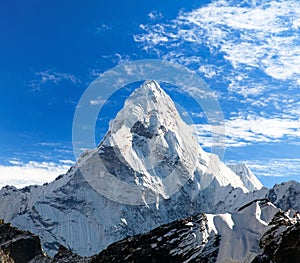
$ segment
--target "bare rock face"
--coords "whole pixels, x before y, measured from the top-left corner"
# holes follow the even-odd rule
[[[34,235],[27,231],[23,231],[11,226],[9,223],[0,223],[0,234],[1,262],[14,262],[19,263],[28,262],[36,258],[43,257],[45,256],[42,250],[40,240],[38,236]]]

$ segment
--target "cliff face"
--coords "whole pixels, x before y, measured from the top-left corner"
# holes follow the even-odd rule
[[[157,228],[145,234],[127,238],[111,245],[95,257],[92,261],[93,263],[100,262],[184,262],[215,262],[218,255],[220,240],[220,236],[210,231],[208,219],[204,213],[199,215],[176,221]]]

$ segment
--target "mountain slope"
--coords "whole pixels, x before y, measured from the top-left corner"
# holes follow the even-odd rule
[[[40,186],[32,186],[21,189],[6,187],[0,190],[0,217],[23,229],[27,229],[40,236],[45,251],[51,255],[55,254],[60,244],[83,256],[95,254],[110,244],[126,237],[146,232],[163,224],[202,212],[211,213],[223,213],[230,212],[253,199],[264,197],[267,193],[266,188],[252,193],[255,189],[255,182],[248,189],[240,177],[219,160],[217,156],[204,152],[192,135],[190,127],[182,121],[171,98],[163,91],[155,81],[147,81],[126,100],[124,107],[110,124],[110,128],[105,137],[96,149],[84,152],[73,167],[64,175],[58,177],[54,182]]]

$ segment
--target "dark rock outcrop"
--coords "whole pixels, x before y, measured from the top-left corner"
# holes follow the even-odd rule
[[[289,218],[284,212],[278,212],[270,223],[270,225],[273,225],[271,229],[265,233],[261,239],[260,243],[260,247],[265,251],[260,255],[255,258],[252,263],[267,263],[271,262],[276,263],[282,263],[299,262],[300,256],[300,227],[299,214],[295,213],[294,218]]]
[[[29,262],[31,260],[37,257],[43,257],[45,256],[42,250],[40,240],[38,236],[34,235],[27,231],[23,231],[11,226],[9,223],[4,223],[0,224],[0,247],[2,251],[1,260],[5,262],[9,262],[8,257],[12,262],[19,263]]]

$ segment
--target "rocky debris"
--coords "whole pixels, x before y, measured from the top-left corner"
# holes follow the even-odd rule
[[[3,263],[14,263],[15,261],[1,249],[0,250],[0,262]]]
[[[63,246],[60,246],[57,254],[55,255],[53,259],[46,263],[70,263],[68,262],[75,263],[87,263],[91,262],[92,257],[82,257],[72,252],[68,249]]]

